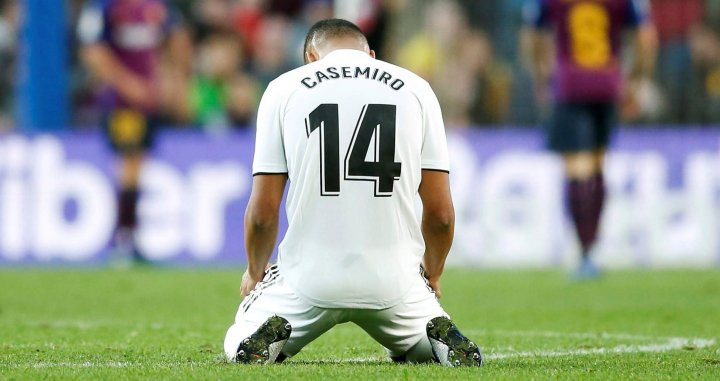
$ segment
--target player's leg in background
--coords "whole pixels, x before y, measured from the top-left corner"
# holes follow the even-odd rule
[[[385,347],[393,361],[416,363],[439,362],[447,366],[470,365],[481,365],[482,358],[478,346],[462,335],[441,306],[430,288],[420,276],[403,301],[394,307],[382,310],[354,310],[349,319],[362,328],[375,340]]]
[[[580,278],[591,278],[600,274],[590,257],[597,239],[605,197],[605,188],[603,172],[604,154],[609,137],[609,129],[603,123],[603,118],[600,114],[605,111],[602,106],[583,104],[572,104],[570,105],[561,105],[557,108],[550,142],[551,148],[562,153],[565,168],[566,196],[569,211],[580,243],[581,253],[581,262],[576,275]]]
[[[598,274],[590,259],[592,249],[596,243],[601,213],[605,195],[602,171],[597,162],[598,155],[594,152],[579,152],[563,155],[565,166],[567,200],[570,212],[580,244],[581,252],[581,266],[579,275],[593,276]]]
[[[137,249],[134,237],[138,222],[137,215],[138,203],[140,195],[139,186],[139,180],[145,156],[142,152],[130,152],[128,153],[121,153],[119,156],[118,171],[119,187],[117,199],[117,235],[115,244],[120,246],[125,244],[135,260],[141,261],[142,257]]]
[[[224,342],[224,351],[229,360],[239,362],[279,362],[298,353],[302,348],[337,324],[346,321],[344,310],[318,308],[311,305],[294,293],[284,282],[275,265],[266,271],[265,279],[256,286],[255,290],[241,302],[233,325],[228,329]],[[271,347],[272,343],[279,343]],[[285,327],[286,322],[290,327]]]
[[[146,160],[147,153],[152,144],[155,130],[155,122],[153,117],[142,111],[130,109],[120,109],[110,112],[104,119],[104,129],[109,139],[111,146],[116,153],[118,158],[116,174],[118,186],[116,231],[113,243],[116,257],[132,258],[137,264],[147,262],[136,245],[135,235],[138,224],[138,204],[140,197],[140,178],[143,165]]]
[[[590,259],[591,254],[596,245],[606,198],[606,188],[604,172],[605,155],[612,135],[617,125],[618,117],[617,105],[611,102],[601,102],[588,105],[591,120],[592,139],[583,145],[584,153],[589,154],[580,160],[587,162],[582,164],[578,163],[574,168],[569,170],[573,172],[574,178],[584,179],[579,187],[584,194],[580,196],[586,204],[580,213],[585,222],[582,229],[578,229],[582,250],[582,261],[578,273],[578,277],[593,277],[599,274],[598,270]],[[566,168],[570,168],[566,159]]]

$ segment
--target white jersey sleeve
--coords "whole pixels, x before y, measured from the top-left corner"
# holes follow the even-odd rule
[[[283,142],[282,122],[283,118],[282,101],[282,93],[279,89],[276,82],[271,82],[263,95],[258,109],[256,133],[256,140],[253,167],[253,175],[263,174],[288,173],[287,162]]]
[[[429,85],[425,83],[420,94],[423,111],[423,139],[421,155],[421,169],[436,170],[449,172],[449,161],[445,130],[441,109],[437,97]]]

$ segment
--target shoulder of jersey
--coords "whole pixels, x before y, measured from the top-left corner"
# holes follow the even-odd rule
[[[416,88],[418,86],[425,86],[429,87],[429,83],[424,79],[410,70],[388,62],[376,59],[376,61],[382,62],[383,64],[388,66],[393,72],[393,74],[407,78],[408,82],[408,85],[412,86],[412,88]]]

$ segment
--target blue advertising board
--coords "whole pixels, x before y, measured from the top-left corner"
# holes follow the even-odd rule
[[[720,129],[621,129],[606,164],[608,195],[596,257],[606,267],[696,267],[717,266],[720,262]],[[449,132],[452,171],[451,182],[457,215],[456,238],[449,261],[486,267],[540,267],[570,265],[577,257],[577,243],[563,208],[562,168],[559,159],[543,150],[541,136],[536,130],[516,129],[488,130],[470,129]],[[114,158],[100,135],[94,132],[68,133],[32,136],[8,135],[0,137],[0,261],[1,265],[66,264],[96,265],[106,263],[115,220]],[[163,133],[153,154],[143,171],[138,240],[147,258],[161,263],[219,265],[244,263],[243,215],[252,183],[251,168],[254,137],[250,131],[221,136],[208,136],[196,131],[170,131]],[[287,224],[283,214],[281,234]]]

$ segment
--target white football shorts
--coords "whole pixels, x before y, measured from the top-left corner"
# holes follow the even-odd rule
[[[444,316],[449,317],[443,309],[420,271],[416,280],[402,302],[390,308],[378,310],[364,309],[335,309],[315,307],[300,297],[285,283],[276,264],[266,271],[265,277],[241,303],[235,318],[235,323],[228,329],[224,343],[224,350],[229,359],[234,358],[241,341],[253,334],[267,319],[274,315],[286,318],[292,327],[291,336],[282,351],[283,356],[290,357],[298,353],[303,347],[336,325],[348,322],[356,323],[387,350],[390,357],[412,362],[427,362],[432,360],[432,349],[426,333],[426,324],[435,317]]]

